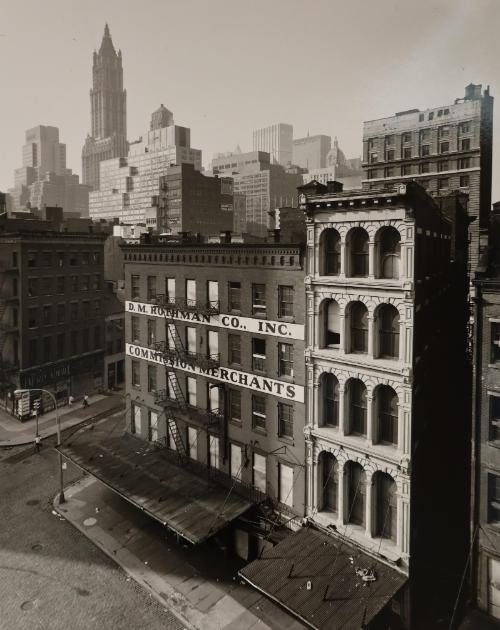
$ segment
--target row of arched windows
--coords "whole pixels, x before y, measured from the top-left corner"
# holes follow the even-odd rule
[[[346,329],[349,333],[344,342],[344,351],[354,353],[367,353],[371,350],[375,357],[393,359],[399,359],[399,348],[400,320],[397,308],[389,304],[381,304],[376,310],[374,315],[375,335],[375,348],[369,349],[369,326],[368,309],[362,302],[356,301],[349,304],[346,308]],[[321,303],[319,311],[319,324],[320,328],[319,341],[319,348],[338,347],[341,342],[341,323],[339,303],[332,299],[327,299]]]
[[[322,231],[320,238],[320,275],[331,276],[337,276],[343,273],[348,277],[368,277],[370,268],[369,262],[369,234],[364,228],[358,227],[350,230],[347,235],[345,257],[342,261],[341,236],[335,228],[328,228]],[[375,236],[373,269],[374,277],[388,279],[396,279],[400,277],[401,248],[401,239],[399,231],[391,226],[385,226],[380,229]]]
[[[380,385],[375,388],[373,395],[371,419],[372,425],[371,435],[374,442],[394,446],[398,446],[399,402],[398,396],[393,388],[387,385]],[[344,433],[359,436],[367,436],[368,430],[368,399],[366,386],[361,380],[353,378],[348,380],[344,392],[343,421]],[[341,395],[339,382],[333,373],[322,373],[319,383],[320,426],[339,428],[341,411],[340,400]]]
[[[344,477],[339,484],[338,463],[333,454],[326,452],[322,452],[319,459],[319,473],[320,492],[318,508],[320,512],[328,512],[339,515],[339,494],[343,491],[343,513],[340,521],[369,529],[371,535],[397,542],[397,490],[395,480],[386,473],[378,471],[373,474],[371,487],[367,487],[366,474],[361,464],[349,460],[344,467]],[[371,513],[367,515],[367,508],[366,495],[367,491],[372,493],[371,500]]]

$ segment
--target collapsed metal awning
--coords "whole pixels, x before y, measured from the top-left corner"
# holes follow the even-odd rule
[[[402,587],[407,578],[404,574],[380,562],[340,539],[323,533],[308,526],[292,534],[274,547],[265,551],[261,557],[240,570],[239,575],[251,585],[278,603],[310,627],[319,630],[358,630],[370,622]]]
[[[77,432],[58,448],[60,453],[83,470],[91,474],[121,496],[193,544],[198,544],[215,534],[248,509],[252,503],[233,492],[191,472],[184,467],[175,464],[163,457],[160,449],[147,442],[127,434],[110,435],[109,422],[104,422]]]

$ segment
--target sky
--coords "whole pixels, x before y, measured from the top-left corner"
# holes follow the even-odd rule
[[[174,113],[175,123],[190,127],[192,147],[203,150],[203,161],[206,166],[214,153],[233,150],[238,143],[243,151],[252,149],[252,129],[280,122],[293,124],[295,138],[320,133],[336,136],[347,157],[361,156],[362,121],[389,116],[400,110],[444,106],[463,96],[465,86],[471,82],[491,86],[491,94],[500,99],[500,75],[499,0],[250,0],[143,0],[139,2],[127,0],[21,0],[0,5],[0,191],[13,186],[13,170],[20,166],[25,130],[38,124],[58,126],[61,141],[67,144],[67,166],[81,175],[81,149],[90,127],[90,100],[92,53],[100,44],[106,21],[109,25],[114,45],[122,50],[127,103],[128,139],[134,140],[149,128],[150,114],[162,103]],[[500,199],[500,178],[496,174],[500,157],[500,100],[495,106],[493,200]]]

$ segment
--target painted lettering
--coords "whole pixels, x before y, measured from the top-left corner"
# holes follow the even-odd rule
[[[288,397],[291,398],[295,398],[295,389],[293,385],[287,385],[286,389]]]
[[[146,305],[144,304],[137,304],[137,311],[140,313],[146,313]]]

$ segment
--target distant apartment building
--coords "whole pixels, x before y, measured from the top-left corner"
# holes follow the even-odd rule
[[[327,164],[327,156],[331,148],[331,137],[326,135],[319,135],[309,136],[293,140],[292,163],[309,170],[326,168]]]
[[[75,397],[98,390],[103,386],[103,370],[104,340],[103,249],[105,234],[63,231],[64,225],[57,226],[49,221],[19,219],[5,219],[0,222],[0,358],[3,398],[3,405],[21,419],[29,418],[30,400],[21,401],[20,410],[10,406],[13,401],[12,391],[18,388],[44,388],[53,393],[59,404],[64,404],[71,394]],[[44,394],[42,398],[42,410],[53,408],[50,397]],[[31,396],[40,398],[39,392]]]
[[[88,217],[89,187],[79,183],[79,177],[66,167],[66,145],[59,142],[59,128],[40,125],[26,131],[25,137],[26,142],[22,150],[22,166],[14,171],[14,187],[9,190],[10,203],[8,212],[17,212],[32,208],[37,208],[41,209],[45,206],[58,206],[69,212],[76,212]]]
[[[231,177],[233,181],[235,194],[245,196],[245,213],[241,208],[237,215],[239,232],[245,232],[259,236],[266,236],[271,222],[269,212],[280,206],[297,206],[297,187],[302,184],[302,175],[297,172],[289,172],[282,166],[278,164],[272,164],[269,153],[261,151],[235,154],[212,159],[212,166],[213,172],[226,177]]]
[[[100,187],[89,194],[90,216],[95,219],[117,219],[125,223],[145,223],[147,217],[155,214],[154,208],[160,194],[160,178],[166,174],[169,167],[185,163],[192,164],[197,171],[202,171],[201,151],[190,147],[190,129],[173,124],[173,116],[164,114],[169,111],[162,105],[152,116],[150,129],[143,138],[130,144],[128,156],[105,160],[100,163]]]
[[[493,113],[493,100],[488,87],[482,94],[482,85],[469,84],[465,90],[465,96],[448,105],[421,111],[416,109],[400,112],[391,117],[365,122],[363,134],[363,167],[366,178],[362,186],[367,190],[385,185],[392,188],[395,182],[416,180],[433,196],[444,195],[453,190],[461,190],[469,194],[469,216],[476,219],[471,226],[470,264],[473,271],[477,266],[479,252],[479,230],[487,227],[491,203]]]
[[[288,124],[279,123],[264,128],[258,129],[253,131],[253,152],[260,151],[269,153],[272,164],[280,164],[285,167],[292,162],[293,154],[293,126]]]
[[[123,72],[121,51],[116,52],[110,35],[108,24],[106,24],[99,52],[94,51],[92,77],[93,85],[90,91],[91,115],[91,133],[87,136],[82,152],[82,181],[93,190],[99,189],[100,181],[100,173],[99,166],[101,161],[113,158],[126,156],[128,149],[126,123],[126,91],[123,87]]]
[[[344,193],[335,181],[327,188],[314,183],[303,188],[298,202],[307,215],[306,321],[306,452],[308,524],[240,571],[241,576],[313,628],[431,628],[444,611],[451,616],[467,555],[467,488],[468,413],[464,398],[467,283],[465,269],[467,219],[460,201],[451,197],[448,212],[456,214],[454,245],[452,222],[418,184],[410,183],[385,190]],[[297,595],[299,576],[309,584],[307,597]],[[450,478],[451,483],[442,485],[438,479]]]
[[[232,231],[234,226],[233,199],[233,181],[229,178],[209,177],[196,170],[193,164],[186,163],[169,167],[165,175],[160,177],[160,190],[157,205],[156,219],[157,223],[155,227],[159,232],[169,234],[177,234],[181,232],[199,233],[204,235],[217,234],[222,231]]]

